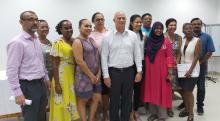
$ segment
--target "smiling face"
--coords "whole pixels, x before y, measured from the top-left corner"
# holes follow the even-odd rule
[[[64,38],[71,38],[73,33],[72,25],[70,21],[64,21],[62,24],[62,25],[60,29],[61,32]]]
[[[90,34],[92,30],[92,25],[90,21],[86,19],[84,20],[83,20],[79,28],[80,30],[80,34],[84,36],[84,37],[88,37]]]
[[[46,36],[48,35],[49,31],[49,27],[47,22],[45,21],[41,21],[43,22],[39,22],[38,28],[37,32],[39,36],[47,37]]]
[[[163,31],[163,28],[161,26],[157,26],[154,31],[154,33],[157,37],[158,36],[162,35]]]
[[[37,31],[38,27],[38,21],[39,23],[37,15],[35,13],[31,12],[26,12],[24,13],[23,14],[20,19],[20,24],[21,24],[24,31],[30,34],[33,34]]]
[[[174,33],[175,32],[177,27],[177,23],[174,21],[173,21],[169,23],[167,27],[167,31],[170,33]]]
[[[104,22],[105,20],[103,14],[96,14],[93,22],[96,28],[97,27],[104,27]]]
[[[117,12],[115,15],[114,19],[113,20],[115,24],[115,26],[117,30],[117,31],[122,32],[125,30],[126,18],[125,14],[122,12]]]
[[[144,15],[142,22],[143,20],[143,26],[147,28],[150,28],[151,26],[152,20],[152,16],[148,15],[146,15],[145,17]]]
[[[195,20],[191,22],[193,29],[194,32],[196,33],[200,33],[201,31],[202,25],[202,21],[200,20]]]
[[[135,18],[135,19],[131,24],[133,28],[133,31],[137,32],[141,29],[142,23],[141,17],[139,17]]]

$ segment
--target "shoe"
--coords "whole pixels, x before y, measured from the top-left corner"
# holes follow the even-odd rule
[[[153,120],[158,119],[157,115],[150,115],[147,120],[148,121],[155,121]]]
[[[185,108],[185,104],[182,102],[177,108],[177,110],[181,110]]]
[[[202,107],[201,109],[198,110],[197,108],[197,114],[200,116],[204,115],[204,111]]]
[[[181,96],[178,92],[174,91],[173,96],[173,100],[182,100],[182,97]]]
[[[174,115],[174,111],[173,113],[172,109],[167,109],[167,114],[169,117],[173,117]]]
[[[179,113],[179,117],[185,117],[189,115],[189,113],[185,110],[184,110]]]
[[[187,121],[194,121],[194,116],[192,115],[190,116],[188,116]]]

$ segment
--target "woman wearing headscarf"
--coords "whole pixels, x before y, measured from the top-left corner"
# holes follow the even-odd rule
[[[166,108],[171,108],[172,102],[172,94],[171,81],[173,77],[172,75],[172,71],[174,64],[174,59],[172,53],[172,47],[171,43],[169,39],[164,37],[163,30],[164,28],[162,23],[160,22],[155,22],[153,25],[152,30],[150,33],[149,37],[147,39],[145,46],[145,63],[146,67],[145,74],[145,78],[143,86],[143,94],[142,98],[143,102],[149,103],[150,116],[148,117],[148,121],[152,121],[156,119],[158,119],[158,121],[165,121],[167,115],[166,112]]]

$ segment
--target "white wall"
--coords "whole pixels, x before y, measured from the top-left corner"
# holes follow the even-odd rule
[[[54,28],[56,24],[62,19],[68,19],[72,21],[74,30],[74,36],[78,35],[78,21],[82,18],[87,18],[91,19],[92,13],[99,11],[104,13],[106,20],[106,27],[111,29],[113,26],[112,19],[115,12],[119,10],[123,10],[127,15],[128,21],[130,16],[135,13],[142,14],[146,12],[150,12],[153,16],[153,21],[160,21],[165,22],[166,19],[172,17],[176,18],[178,22],[178,33],[181,33],[181,27],[183,23],[188,22],[194,17],[200,17],[204,22],[209,24],[216,23],[217,18],[215,17],[219,14],[217,10],[218,9],[219,1],[217,0],[1,0],[0,9],[0,13],[1,17],[0,22],[1,29],[0,36],[1,37],[0,42],[1,42],[0,47],[0,70],[4,70],[6,63],[6,46],[7,42],[14,36],[21,32],[21,28],[19,22],[19,14],[23,11],[28,10],[32,10],[37,13],[39,18],[46,19],[50,25],[50,29],[49,40],[54,40],[59,37]]]
[[[220,1],[218,1],[218,7],[217,14],[217,18],[216,23],[220,23]]]

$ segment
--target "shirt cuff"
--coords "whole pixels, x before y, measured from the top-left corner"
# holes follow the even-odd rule
[[[142,72],[142,67],[137,67],[137,72]]]
[[[23,93],[20,88],[17,88],[13,90],[14,94],[15,97],[23,95]]]
[[[44,76],[44,80],[45,82],[49,80],[49,76],[47,74]]]
[[[105,74],[104,76],[103,74],[103,78],[109,78],[109,74]]]

